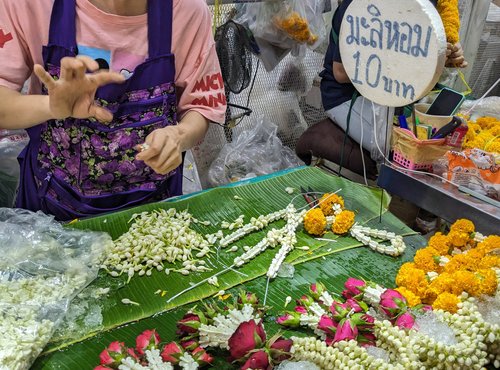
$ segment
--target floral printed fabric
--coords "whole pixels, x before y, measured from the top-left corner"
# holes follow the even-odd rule
[[[98,99],[99,104],[116,113],[119,107],[127,113],[114,118],[110,124],[104,124],[93,120],[71,119],[51,121],[42,126],[40,147],[38,157],[41,167],[50,173],[58,180],[68,184],[80,194],[90,196],[103,195],[134,190],[154,190],[173,173],[166,175],[159,175],[141,161],[135,159],[136,151],[133,147],[142,143],[153,130],[176,124],[176,102],[175,87],[173,83],[168,83],[145,90],[128,92],[120,102],[108,103]],[[48,69],[52,76],[58,76],[58,68],[53,67]]]

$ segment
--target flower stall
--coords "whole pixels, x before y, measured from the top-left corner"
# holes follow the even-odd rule
[[[301,168],[243,184],[214,189],[185,198],[148,205],[118,213],[72,223],[67,229],[85,235],[112,236],[92,244],[100,252],[92,254],[92,266],[100,268],[98,275],[86,288],[79,282],[78,294],[69,294],[64,317],[50,322],[57,327],[35,341],[27,340],[28,333],[17,331],[23,311],[17,311],[17,322],[2,321],[3,332],[23,334],[5,338],[34,359],[32,369],[249,369],[478,368],[499,365],[498,282],[498,236],[482,236],[469,221],[456,222],[448,234],[436,234],[428,243],[387,211],[388,199],[381,190],[362,186],[313,168]],[[0,369],[27,369],[26,360],[2,349],[0,353]],[[4,286],[23,294],[31,285],[31,276],[25,275],[14,284],[8,279],[1,280]],[[48,287],[64,294],[65,290],[39,277]],[[35,327],[43,329],[36,316],[30,315]]]

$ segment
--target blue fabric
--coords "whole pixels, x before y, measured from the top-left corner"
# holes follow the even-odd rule
[[[355,90],[354,86],[350,83],[339,83],[335,78],[333,74],[333,61],[342,63],[339,47],[332,32],[330,32],[330,39],[328,48],[325,56],[324,69],[320,75],[322,77],[321,84],[322,103],[325,110],[329,110],[350,100],[352,97]],[[337,8],[332,20],[332,28],[337,35],[340,33],[340,29],[343,17],[347,8],[353,0],[344,0],[341,5]]]

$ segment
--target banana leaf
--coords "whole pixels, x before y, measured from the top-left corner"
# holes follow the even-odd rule
[[[61,337],[47,347],[44,354],[32,368],[57,369],[91,368],[97,364],[98,354],[109,342],[118,339],[130,342],[145,328],[158,328],[165,340],[172,339],[175,331],[175,322],[187,309],[186,305],[214,295],[221,289],[227,290],[245,283],[246,288],[263,295],[267,269],[276,251],[270,249],[236,272],[231,271],[219,276],[220,287],[203,284],[167,304],[167,299],[190,285],[208,277],[228,266],[239,252],[232,253],[222,250],[218,256],[214,253],[209,259],[214,268],[213,272],[187,275],[155,273],[150,277],[133,277],[129,284],[124,284],[122,278],[114,278],[102,273],[91,286],[96,287],[113,286],[109,295],[101,300],[103,324],[99,330],[81,333],[78,337]],[[298,170],[241,185],[214,189],[186,198],[148,205],[75,223],[73,227],[109,232],[114,239],[128,230],[130,218],[134,213],[162,208],[188,209],[196,218],[218,224],[224,220],[234,220],[242,213],[247,219],[283,208],[292,201],[298,207],[306,206],[304,199],[296,192],[291,195],[284,191],[286,187],[310,187],[319,192],[330,192],[343,189],[338,193],[344,197],[347,209],[354,210],[357,214],[356,221],[407,235],[413,232],[386,211],[389,197],[380,190],[365,187],[326,173],[316,168],[303,168]],[[383,276],[386,280],[380,282],[387,283],[393,280],[395,272],[403,260],[377,254],[348,237],[324,236],[335,240],[331,242],[315,240],[300,230],[298,234],[298,246],[310,246],[308,251],[295,249],[287,258],[287,262],[293,264],[297,270],[294,279],[276,279],[270,283],[268,303],[277,309],[281,308],[287,295],[296,296],[315,280],[323,281],[335,291],[349,274],[374,279]],[[254,245],[265,235],[263,231],[246,237],[235,245]],[[125,306],[120,302],[124,298],[139,302],[140,306]],[[209,227],[199,226],[201,233],[210,233],[216,230],[216,226]],[[409,247],[404,258],[411,258],[414,249]],[[168,292],[165,296],[154,294],[158,289]]]

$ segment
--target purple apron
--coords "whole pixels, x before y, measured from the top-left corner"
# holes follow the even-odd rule
[[[110,110],[114,117],[112,122],[104,124],[92,119],[78,119],[52,120],[33,127],[29,129],[30,143],[20,155],[21,175],[16,207],[53,214],[59,220],[70,220],[113,211],[181,194],[182,190],[182,165],[167,175],[158,175],[143,162],[135,160],[135,146],[143,142],[153,130],[176,124],[175,60],[171,52],[172,32],[172,0],[148,0],[148,30],[149,58],[137,67],[131,77],[122,84],[111,84],[99,88],[96,95],[96,103]],[[75,57],[78,53],[76,39],[76,0],[55,0],[50,23],[49,44],[42,50],[46,70],[56,79],[60,73],[60,60],[67,56]]]

